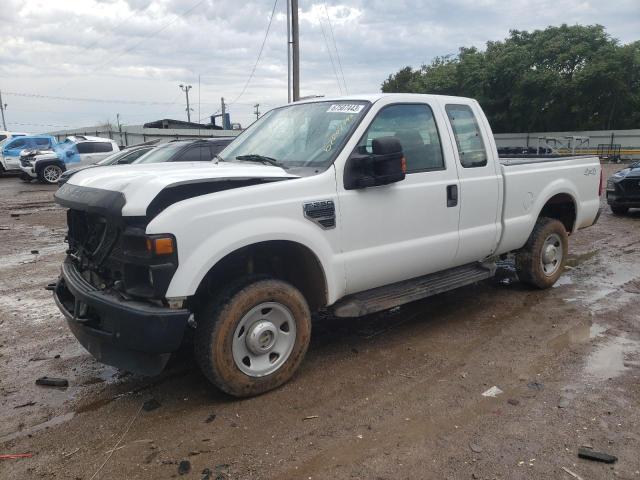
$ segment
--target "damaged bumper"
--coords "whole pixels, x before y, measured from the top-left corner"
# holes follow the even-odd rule
[[[83,278],[73,262],[68,257],[63,264],[62,271],[54,290],[54,298],[57,305],[66,318],[70,329],[83,346],[100,362],[125,370],[146,375],[153,375],[158,373],[164,368],[172,352],[180,347],[190,313],[188,309],[171,309],[152,305],[141,301],[125,300],[118,296],[101,291],[92,285]]]

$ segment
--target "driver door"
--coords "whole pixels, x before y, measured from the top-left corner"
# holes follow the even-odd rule
[[[439,110],[426,103],[392,104],[382,107],[359,142],[354,153],[370,153],[373,138],[393,136],[401,142],[407,166],[406,179],[389,185],[352,190],[346,190],[343,184],[338,185],[343,253],[346,272],[346,294],[354,293],[438,271],[452,266],[458,247],[459,236],[458,229],[460,206],[458,201],[453,202],[447,196],[458,189],[458,176],[454,155],[449,142],[441,142],[440,135],[447,135],[445,119]]]

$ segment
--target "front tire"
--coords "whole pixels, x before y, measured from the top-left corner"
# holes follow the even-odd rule
[[[616,215],[623,215],[627,213],[629,209],[628,207],[620,206],[615,206],[611,205],[610,207],[613,214]]]
[[[311,317],[308,305],[302,294],[288,282],[272,279],[251,280],[246,279],[220,293],[205,304],[196,317],[197,324],[194,347],[196,360],[206,377],[221,390],[236,397],[247,397],[261,394],[280,386],[291,378],[301,363],[309,345],[311,329]]]
[[[43,167],[38,174],[38,178],[42,183],[51,184],[56,184],[63,172],[63,169],[58,165],[53,164]]]
[[[541,217],[537,221],[531,234],[525,245],[516,255],[516,268],[519,279],[523,282],[540,289],[550,288],[556,282],[563,272],[568,250],[568,234],[563,224],[559,221],[551,218]]]

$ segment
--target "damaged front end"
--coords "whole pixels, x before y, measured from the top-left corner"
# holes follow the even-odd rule
[[[122,217],[121,211],[125,199],[121,193],[66,184],[55,195],[56,201],[69,209],[67,214],[69,247],[61,275],[54,288],[54,298],[74,334],[86,349],[100,361],[130,371],[146,374],[157,374],[163,369],[171,353],[179,348],[190,312],[180,305],[170,305],[164,297],[178,263],[175,238],[170,235],[145,235],[146,217]]]

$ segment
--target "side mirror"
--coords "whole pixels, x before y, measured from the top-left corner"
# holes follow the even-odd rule
[[[355,153],[350,156],[345,167],[344,182],[344,188],[348,190],[365,188],[390,184],[404,180],[406,172],[406,163],[400,142],[394,137],[382,137],[372,140],[372,154],[366,154]]]

